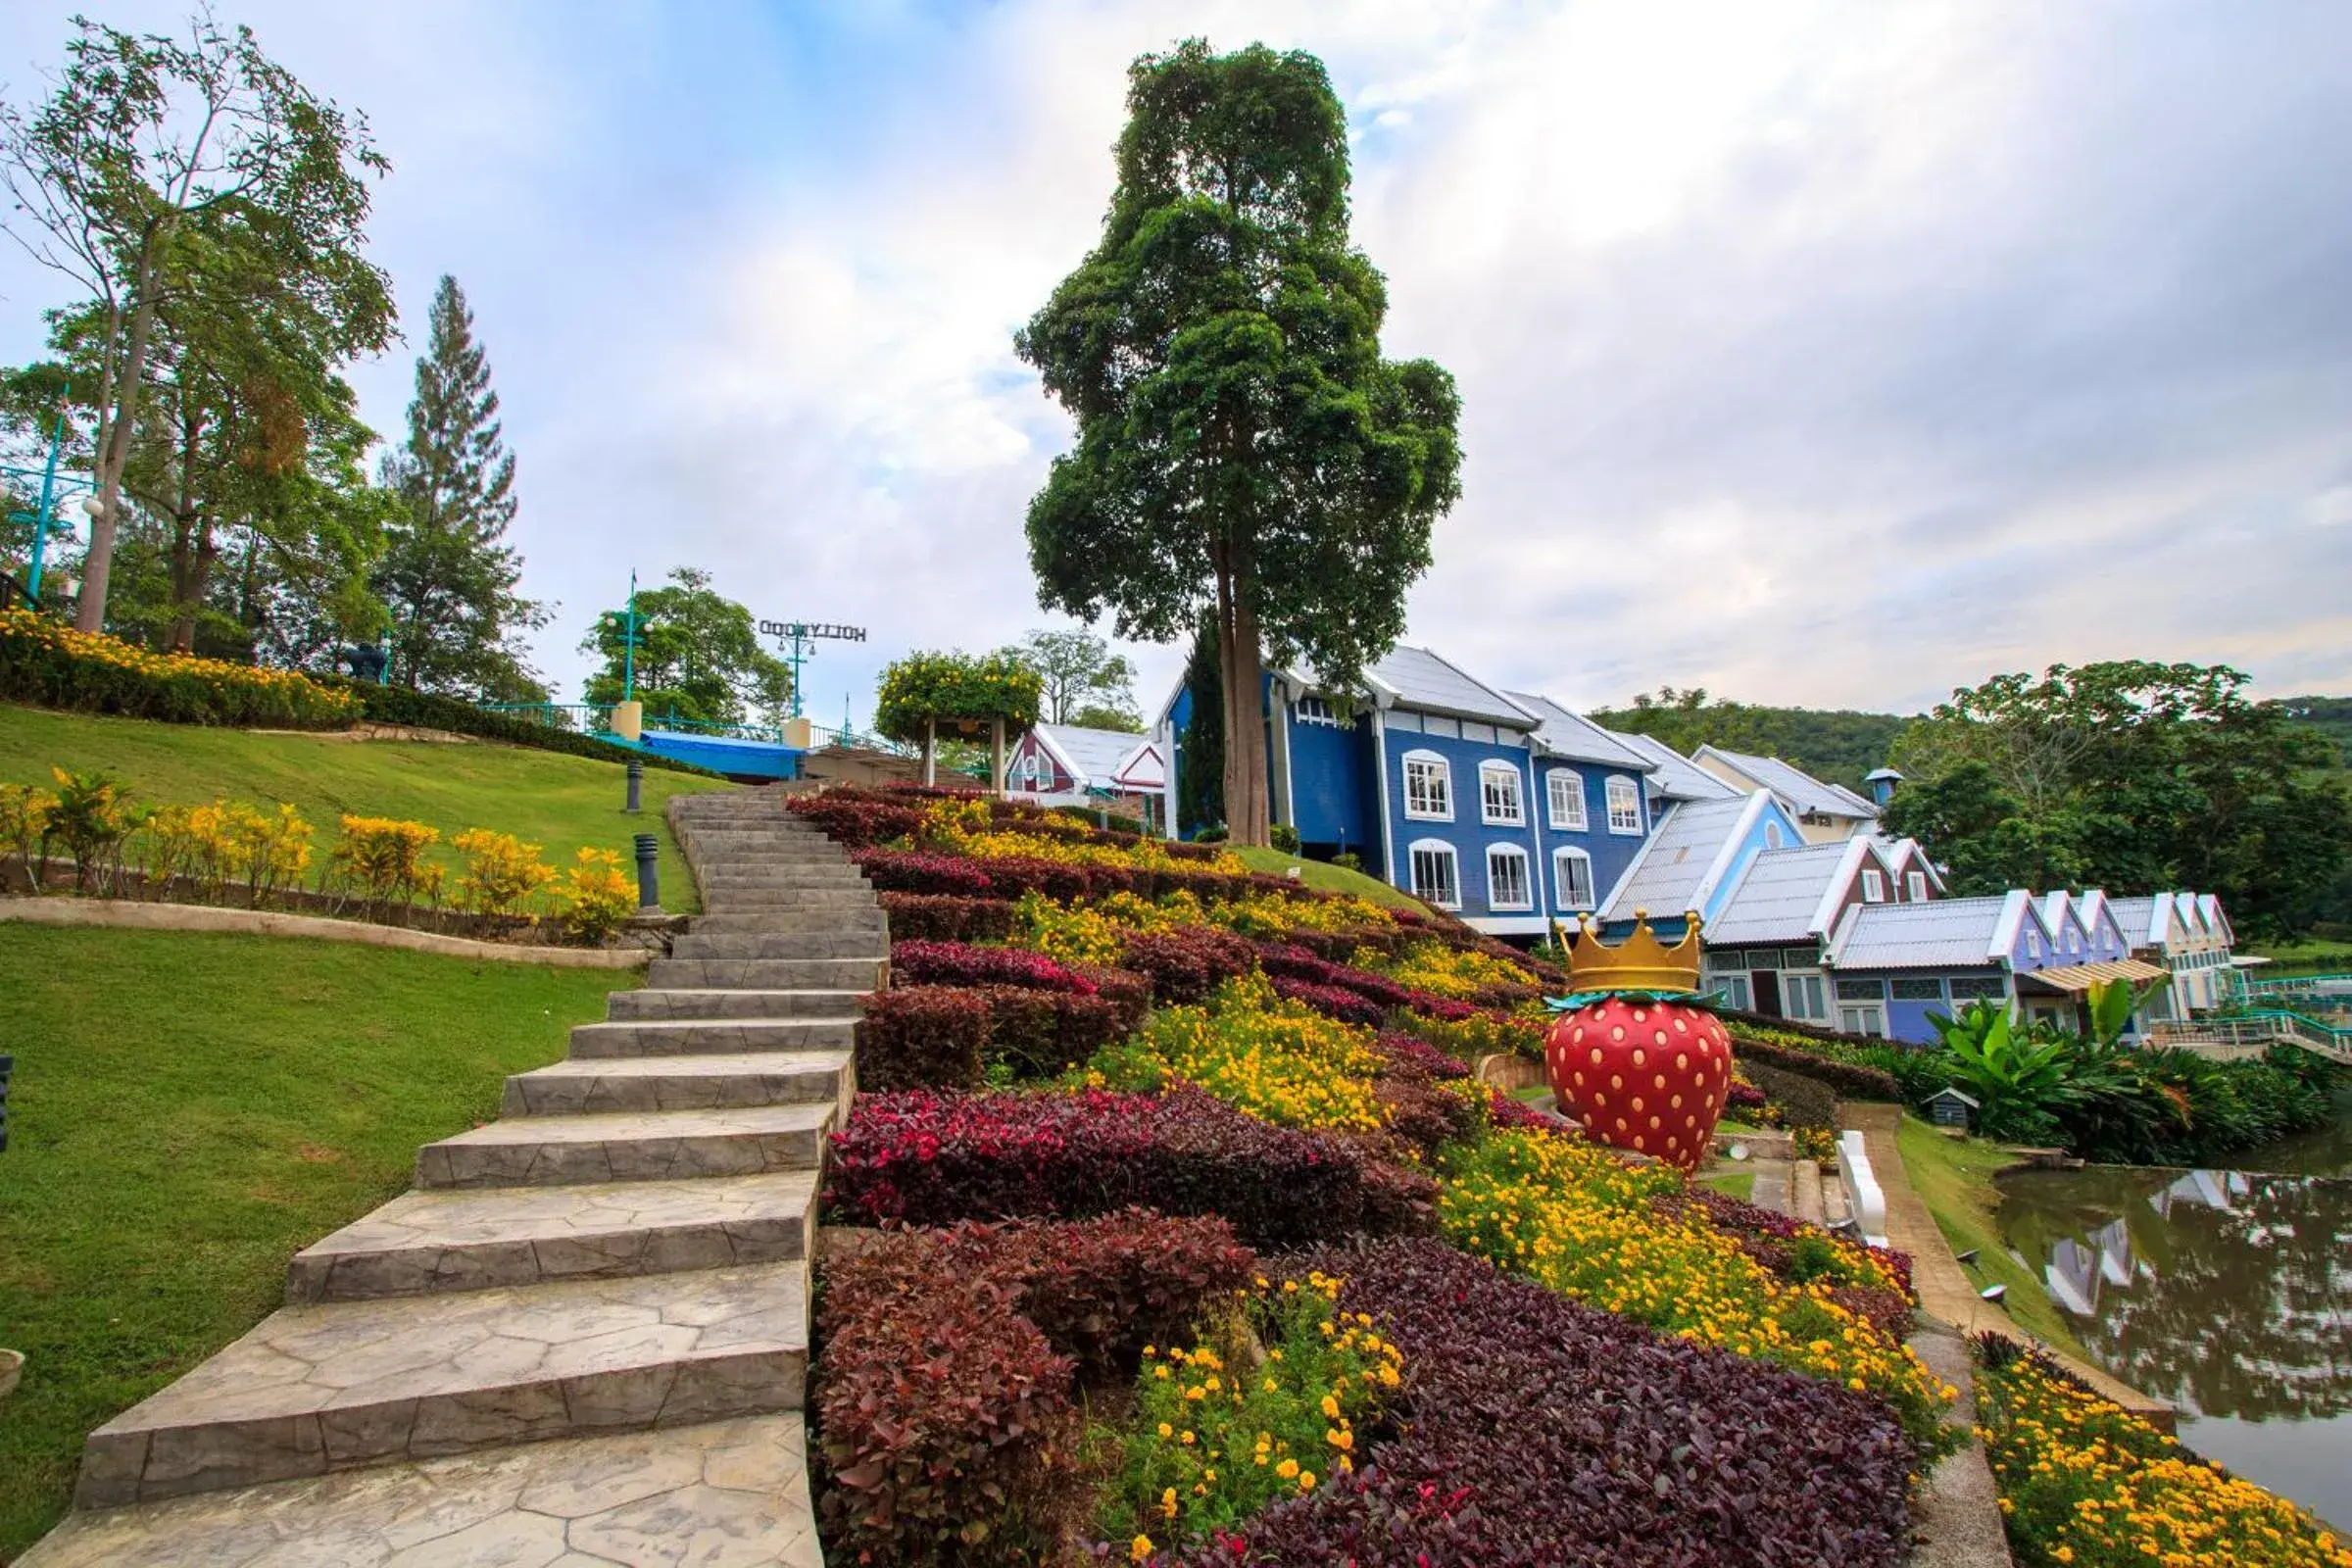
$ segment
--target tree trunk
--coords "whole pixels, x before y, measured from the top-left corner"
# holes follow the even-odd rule
[[[1264,848],[1269,842],[1269,802],[1262,671],[1256,619],[1248,603],[1249,562],[1246,547],[1226,541],[1216,547],[1217,607],[1225,738],[1224,782],[1226,824],[1231,844]]]
[[[121,496],[121,477],[129,453],[129,438],[136,419],[154,313],[152,284],[155,253],[164,236],[152,232],[141,250],[136,280],[137,298],[119,378],[117,406],[105,445],[96,455],[99,512],[94,517],[76,616],[76,628],[86,633],[103,633]]]

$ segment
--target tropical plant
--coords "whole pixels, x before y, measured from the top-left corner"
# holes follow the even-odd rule
[[[440,839],[439,830],[421,822],[345,815],[341,819],[341,836],[330,858],[326,875],[331,886],[351,889],[372,906],[413,907],[418,899],[437,900],[443,881],[443,868],[425,858],[423,853]]]
[[[56,767],[51,770],[59,788],[44,824],[45,838],[62,842],[74,865],[74,892],[86,894],[110,880],[110,872],[120,872],[120,852],[126,837],[138,827],[142,816],[129,801],[130,790],[105,773],[82,774]]]
[[[1929,1021],[1938,1032],[1945,1070],[1980,1102],[1980,1126],[1985,1136],[2008,1142],[2047,1141],[2058,1132],[2057,1111],[2068,1096],[2068,1052],[2063,1042],[2020,1032],[2006,1004],[1977,1000],[1951,1017],[1930,1012]]]
[[[458,907],[492,921],[520,913],[523,904],[555,879],[557,872],[538,858],[540,846],[518,842],[514,836],[483,829],[474,829],[459,834],[451,843],[466,859],[455,888],[454,901]]]
[[[622,857],[614,851],[584,847],[577,851],[575,864],[565,872],[556,894],[564,927],[575,940],[592,946],[604,943],[628,917],[636,906],[636,891],[623,868]]]
[[[0,845],[12,852],[27,879],[31,892],[40,892],[36,862],[45,852],[50,820],[58,803],[55,796],[37,787],[18,784],[0,784]]]

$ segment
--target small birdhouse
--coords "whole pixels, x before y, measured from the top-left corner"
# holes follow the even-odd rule
[[[1936,1126],[1968,1129],[1980,1104],[1976,1099],[1948,1085],[1921,1102],[1931,1121]]]

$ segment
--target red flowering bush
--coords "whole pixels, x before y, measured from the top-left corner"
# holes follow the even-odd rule
[[[988,1036],[983,1051],[984,1065],[1004,1064],[1018,1078],[1050,1077],[1071,1068],[1130,1032],[1124,1007],[1112,1000],[1096,994],[1041,991],[1012,986],[994,985],[978,988],[977,994],[985,999],[988,1014]]]
[[[1389,1241],[1286,1259],[1286,1272],[1316,1270],[1343,1280],[1341,1310],[1367,1313],[1404,1355],[1396,1436],[1373,1448],[1368,1464],[1257,1514],[1245,1528],[1152,1559],[1200,1568],[1327,1563],[1368,1568],[1429,1568],[1438,1564],[1609,1564],[1613,1568],[1666,1568],[1820,1563],[1891,1568],[1909,1557],[1907,1481],[1915,1456],[1892,1414],[1872,1397],[1653,1334],[1627,1320],[1581,1306],[1433,1241]]]
[[[1120,1021],[1119,1035],[1129,1034],[1140,1028],[1152,1003],[1152,986],[1147,976],[1125,969],[1094,964],[1070,964],[1069,970],[1093,985],[1098,995],[1116,1008]]]
[[[1762,1111],[1769,1102],[1763,1090],[1748,1082],[1735,1079],[1729,1087],[1726,1099],[1727,1109],[1735,1110]]]
[[[1391,1170],[1337,1139],[1260,1122],[1197,1090],[1180,1088],[1156,1095],[1104,1093],[880,1094],[860,1098],[846,1129],[834,1137],[828,1200],[835,1213],[853,1223],[943,1224],[968,1218],[1093,1215],[1138,1204],[1176,1214],[1222,1214],[1250,1245],[1280,1248],[1351,1233],[1368,1226],[1390,1229],[1422,1223],[1434,1189],[1426,1177]]]
[[[1742,1065],[1751,1068],[1758,1066],[1803,1076],[1819,1082],[1838,1097],[1858,1101],[1903,1102],[1905,1098],[1893,1075],[1881,1068],[1821,1055],[1775,1041],[1760,1040],[1735,1023],[1733,1027],[1735,1056]]]
[[[1299,1002],[1328,1016],[1347,1022],[1377,1027],[1388,1015],[1390,1009],[1348,989],[1313,983],[1286,976],[1275,976],[1270,981],[1276,994],[1288,1000]]]
[[[860,1092],[939,1087],[975,1088],[982,1082],[991,1022],[989,999],[978,992],[942,987],[908,987],[882,991],[864,999],[857,1052],[857,1070]]]
[[[836,842],[850,849],[861,849],[908,838],[921,824],[924,808],[912,802],[897,801],[860,791],[833,790],[786,797],[786,810],[816,825]]]
[[[1162,1005],[1195,1004],[1203,1001],[1225,981],[1249,971],[1254,965],[1254,950],[1247,940],[1212,928],[1192,926],[1161,933],[1134,932],[1125,938],[1121,958],[1122,966],[1147,976],[1154,1002]]]
[[[893,943],[891,960],[894,983],[908,985],[998,985],[1090,996],[1097,992],[1096,984],[1043,954],[998,947],[976,947],[957,942],[900,940]]]
[[[993,895],[991,876],[975,861],[962,857],[927,852],[866,849],[851,856],[873,887],[879,891],[980,898]]]
[[[1055,903],[1068,904],[1096,895],[1104,895],[1127,887],[1132,875],[1123,868],[1083,864],[1027,856],[989,857],[985,861],[964,861],[968,864],[982,865],[993,896],[1013,901],[1032,891]]]
[[[879,896],[893,938],[949,942],[1003,942],[1012,934],[1015,910],[1011,904],[988,898],[884,890]]]
[[[1392,1029],[1378,1036],[1374,1044],[1388,1061],[1391,1074],[1443,1080],[1467,1079],[1471,1074],[1471,1067],[1414,1035]]]

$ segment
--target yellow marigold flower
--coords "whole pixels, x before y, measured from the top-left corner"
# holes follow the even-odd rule
[[[1294,1458],[1286,1458],[1275,1466],[1276,1474],[1285,1479],[1289,1479],[1300,1473],[1298,1461]]]
[[[1155,1549],[1152,1541],[1147,1535],[1137,1534],[1130,1544],[1129,1553],[1130,1561],[1134,1563],[1142,1563],[1151,1557]]]

